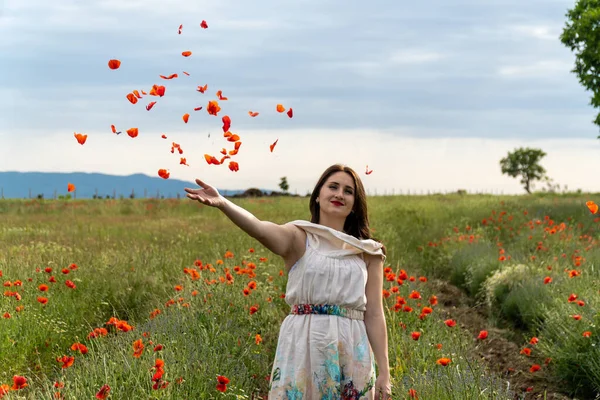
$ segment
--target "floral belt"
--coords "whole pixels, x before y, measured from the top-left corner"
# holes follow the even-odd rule
[[[290,313],[290,315],[317,314],[335,315],[352,319],[360,320],[364,320],[364,311],[349,308],[336,305],[324,304],[297,304],[292,306]]]

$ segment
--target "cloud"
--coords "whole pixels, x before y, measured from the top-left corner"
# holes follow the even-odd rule
[[[530,37],[538,39],[545,40],[557,41],[562,33],[562,29],[555,25],[543,25],[539,24],[537,25],[517,25],[508,27],[508,31],[522,37]]]
[[[376,79],[389,76],[393,71],[397,71],[401,68],[419,66],[444,59],[446,55],[440,52],[431,51],[422,49],[405,49],[403,50],[393,50],[386,52],[389,54],[381,54],[375,57],[365,59],[357,57],[343,61],[325,61],[318,64],[318,68],[323,71],[349,72],[358,76],[372,79]]]
[[[527,78],[539,78],[559,75],[564,76],[572,69],[572,64],[562,60],[542,60],[526,65],[513,65],[500,67],[498,71],[499,75],[506,77]]]
[[[393,52],[390,57],[390,61],[394,64],[419,64],[428,63],[434,61],[438,61],[446,57],[444,54],[440,52],[423,50],[421,49],[409,49],[407,50],[401,50]]]

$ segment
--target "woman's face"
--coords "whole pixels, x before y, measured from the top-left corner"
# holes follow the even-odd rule
[[[318,198],[321,211],[333,215],[337,215],[345,217],[350,214],[353,208],[355,199],[355,188],[353,179],[351,175],[343,171],[339,171],[329,176],[321,188]]]

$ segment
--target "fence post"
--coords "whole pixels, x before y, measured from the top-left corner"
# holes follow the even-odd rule
[[[113,189],[113,199],[116,199],[116,189]]]

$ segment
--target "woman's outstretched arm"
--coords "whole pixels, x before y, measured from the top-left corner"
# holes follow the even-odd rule
[[[199,201],[203,204],[218,208],[235,224],[250,236],[254,238],[274,253],[284,258],[292,251],[298,228],[290,224],[279,225],[268,221],[261,221],[248,211],[220,195],[217,189],[197,179],[196,182],[203,188],[199,189],[193,189],[185,188],[188,198]]]

